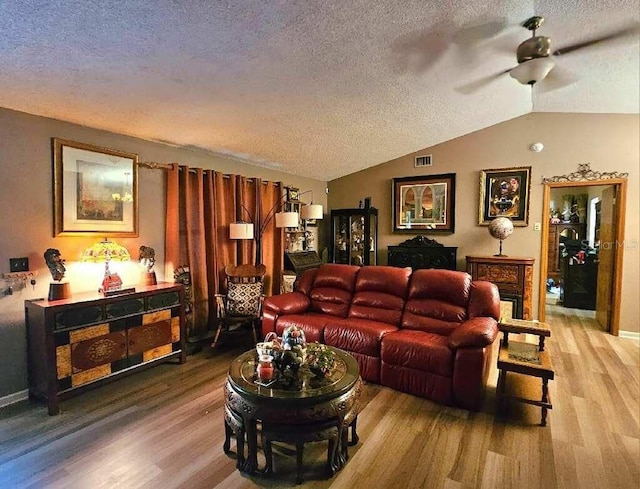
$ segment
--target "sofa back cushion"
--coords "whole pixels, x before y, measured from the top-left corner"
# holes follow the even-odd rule
[[[322,313],[340,317],[346,317],[348,312],[355,288],[355,283],[357,274],[360,267],[356,266],[336,264],[323,264],[318,269],[315,274],[312,286],[308,294],[311,301],[309,311]]]
[[[408,289],[409,280],[411,273],[411,268],[400,268],[388,266],[363,266],[358,273],[355,286],[355,290],[348,316],[354,318],[372,320],[398,326],[400,323]]]
[[[412,275],[410,283],[407,301],[402,319],[401,328],[419,330],[442,335],[449,335],[459,324],[467,319],[467,310],[472,282],[470,275],[464,272],[434,269],[415,271]]]

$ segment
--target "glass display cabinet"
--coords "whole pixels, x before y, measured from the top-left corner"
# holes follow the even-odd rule
[[[332,239],[331,258],[334,263],[357,265],[377,265],[377,229],[378,213],[377,209],[370,207],[368,208],[331,210],[331,233]]]

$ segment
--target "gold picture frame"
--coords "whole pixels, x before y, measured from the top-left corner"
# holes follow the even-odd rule
[[[456,177],[454,173],[449,174],[429,175],[396,178],[392,180],[393,232],[432,232],[455,233],[455,185]]]
[[[484,170],[480,171],[479,225],[489,225],[494,218],[501,217],[509,217],[515,226],[528,227],[531,180],[531,166],[528,167],[515,167]]]
[[[53,161],[54,215],[54,236],[86,236],[97,235],[101,237],[138,237],[138,155],[130,153],[52,137]]]

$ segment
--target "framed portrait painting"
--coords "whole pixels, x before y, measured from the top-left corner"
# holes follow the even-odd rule
[[[54,194],[54,236],[97,235],[101,237],[138,236],[138,185],[137,170],[138,156],[134,154],[61,139],[53,138]]]
[[[393,232],[406,232],[425,231],[454,233],[455,220],[455,174],[430,175],[411,177],[394,178],[392,190],[393,198]]]
[[[515,226],[528,226],[531,177],[531,167],[513,167],[499,169],[483,170],[480,173],[479,225],[488,225],[497,217],[509,217]]]

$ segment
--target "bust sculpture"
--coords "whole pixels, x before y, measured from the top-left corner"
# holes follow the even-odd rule
[[[66,269],[64,265],[64,261],[61,257],[59,250],[50,248],[44,252],[44,258],[54,280],[60,282],[63,278],[65,274]]]

